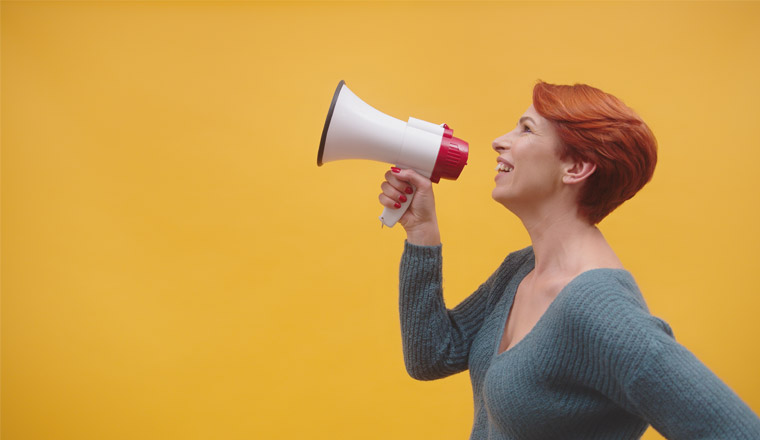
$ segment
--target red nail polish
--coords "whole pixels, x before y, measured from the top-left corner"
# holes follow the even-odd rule
[[[412,194],[413,192],[413,188],[411,187],[407,187],[405,190],[406,193],[408,194]]]
[[[394,173],[399,173],[401,171],[400,168],[395,167],[391,167],[391,171]]]
[[[399,199],[401,203],[403,203],[407,201],[407,197],[403,195],[400,195]]]
[[[401,204],[397,202],[394,204],[394,208],[398,209],[399,208],[401,207]]]

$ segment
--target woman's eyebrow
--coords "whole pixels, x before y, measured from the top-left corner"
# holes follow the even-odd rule
[[[533,125],[536,125],[535,121],[530,117],[526,116],[522,116],[524,117],[521,117],[518,123],[518,126],[526,121],[530,121]]]

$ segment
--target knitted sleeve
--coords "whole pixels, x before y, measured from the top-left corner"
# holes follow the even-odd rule
[[[688,350],[675,340],[667,323],[651,315],[641,299],[615,293],[626,290],[604,283],[596,286],[587,291],[577,316],[586,321],[579,327],[585,329],[576,334],[585,334],[588,359],[594,359],[595,387],[627,410],[642,417],[666,438],[674,440],[729,439],[760,439],[760,420],[737,395]]]
[[[648,339],[647,356],[639,365],[625,390],[630,404],[659,432],[669,439],[679,440],[724,439],[760,439],[760,420],[739,397],[688,350],[671,338],[654,335]]]
[[[416,246],[406,242],[400,265],[400,314],[404,360],[408,373],[414,378],[420,380],[431,380],[445,377],[467,369],[469,352],[473,340],[486,316],[493,308],[503,290],[506,281],[524,259],[525,250],[508,256],[497,271],[471,295],[453,309],[447,309],[443,299],[442,276],[442,246]]]

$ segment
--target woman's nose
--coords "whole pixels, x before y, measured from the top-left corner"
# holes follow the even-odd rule
[[[492,147],[495,151],[500,153],[505,150],[511,148],[511,143],[508,139],[508,135],[506,134],[496,139],[492,143]]]

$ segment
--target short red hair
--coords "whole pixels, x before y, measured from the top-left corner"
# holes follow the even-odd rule
[[[652,132],[639,116],[619,99],[598,89],[584,84],[568,85],[554,85],[539,81],[533,89],[533,104],[536,111],[554,125],[562,142],[561,159],[569,158],[596,164],[596,169],[584,184],[579,195],[579,212],[593,224],[597,224],[618,206],[635,195],[652,178],[657,158],[657,142]]]

